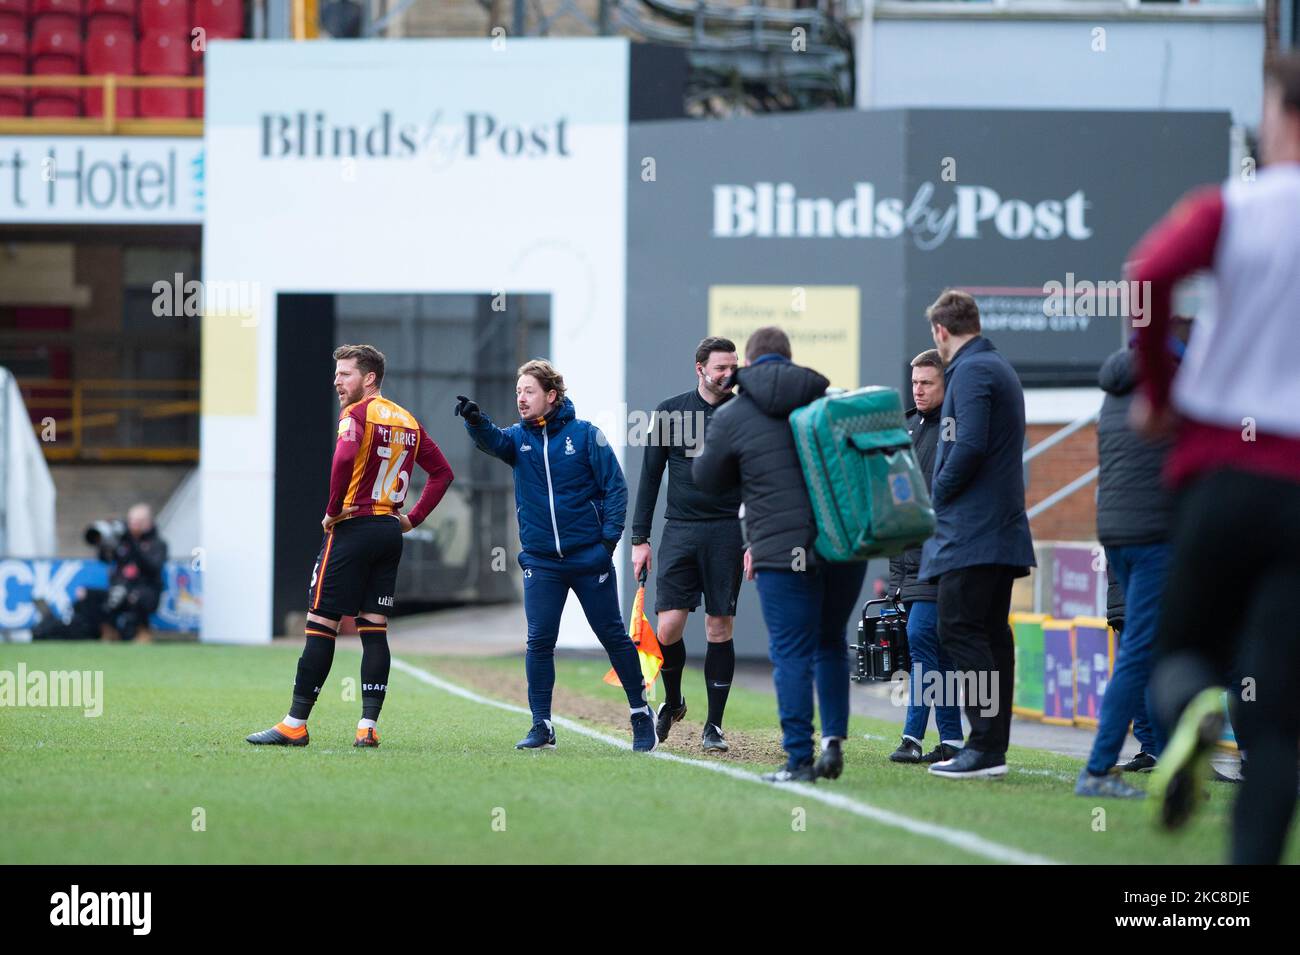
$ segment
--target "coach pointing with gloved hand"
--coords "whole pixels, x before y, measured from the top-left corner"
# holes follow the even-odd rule
[[[496,427],[472,399],[460,395],[455,409],[478,448],[513,467],[520,537],[525,611],[528,624],[526,663],[529,704],[534,724],[517,749],[554,748],[555,738],[550,711],[555,676],[554,653],[562,611],[570,590],[576,593],[591,627],[604,647],[628,697],[635,751],[650,751],[656,744],[654,721],[646,704],[638,651],[625,630],[619,606],[616,574],[611,558],[624,529],[628,490],[619,463],[603,435],[593,424],[576,418],[573,403],[565,395],[564,379],[548,361],[536,358],[520,366],[516,392],[520,421],[505,429]]]
[[[476,427],[481,423],[483,417],[478,405],[466,396],[458,395],[458,403],[453,414],[463,417],[468,425]]]

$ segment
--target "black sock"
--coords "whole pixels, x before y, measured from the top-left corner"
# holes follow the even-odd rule
[[[357,625],[363,649],[361,668],[363,719],[378,720],[385,697],[387,681],[389,677],[391,656],[386,636],[386,623],[379,623],[359,618]]]
[[[307,720],[330,671],[334,654],[337,632],[334,627],[308,620],[305,628],[306,642],[298,663],[291,708],[289,714],[296,719]]]
[[[675,643],[661,645],[664,658],[664,662],[660,672],[663,677],[666,696],[666,703],[673,709],[680,707],[682,701],[681,694],[681,683],[686,656],[685,641],[681,639]]]
[[[708,712],[707,721],[720,728],[735,669],[735,657],[734,644],[730,639],[724,642],[709,642],[707,645],[704,669],[708,701]]]

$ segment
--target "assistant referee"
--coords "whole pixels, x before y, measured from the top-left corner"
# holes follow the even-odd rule
[[[665,657],[662,669],[666,698],[656,714],[657,739],[664,742],[673,724],[686,716],[687,706],[680,689],[686,654],[683,632],[689,615],[704,601],[707,647],[704,666],[708,711],[701,744],[706,751],[726,752],[729,747],[722,732],[723,715],[734,673],[733,625],[743,568],[744,545],[738,516],[741,500],[739,485],[718,496],[699,490],[691,475],[692,460],[702,451],[707,426],[715,411],[734,397],[732,387],[739,360],[732,340],[709,336],[701,341],[695,352],[696,387],[658,404],[644,457],[633,522],[633,565],[636,576],[652,567],[651,529],[664,471],[669,471],[666,520],[659,551],[655,603],[658,639]]]

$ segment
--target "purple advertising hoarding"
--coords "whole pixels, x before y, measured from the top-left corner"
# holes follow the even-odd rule
[[[1092,547],[1057,543],[1052,550],[1051,616],[1058,619],[1068,619],[1079,616],[1090,617],[1105,616],[1106,580],[1104,563]]]
[[[1061,621],[1048,621],[1043,625],[1044,643],[1044,722],[1072,723],[1075,711],[1075,672],[1071,629],[1069,624]]]
[[[1075,639],[1075,671],[1077,708],[1076,721],[1095,724],[1100,716],[1104,694],[1110,679],[1112,666],[1111,635],[1103,620],[1077,622],[1074,629]]]

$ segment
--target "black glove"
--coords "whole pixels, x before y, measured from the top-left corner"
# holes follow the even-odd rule
[[[457,395],[458,403],[454,411],[455,415],[461,416],[472,426],[477,426],[482,422],[483,417],[478,405],[467,396]]]
[[[616,539],[611,540],[607,539],[601,542],[611,557],[618,545],[619,541]]]

